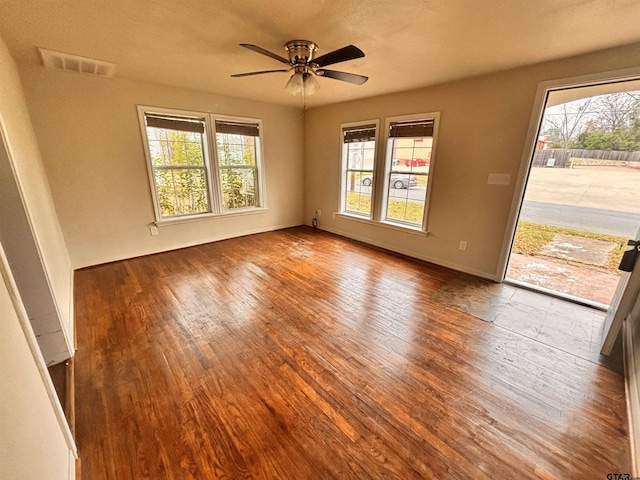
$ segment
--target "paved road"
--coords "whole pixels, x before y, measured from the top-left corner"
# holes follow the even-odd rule
[[[390,188],[389,195],[394,198],[417,200],[424,201],[426,192],[426,187],[412,187],[408,189],[400,189]],[[372,187],[368,186],[361,186],[361,192],[364,193],[370,194]]]
[[[558,204],[533,201],[524,201],[519,220],[563,227],[634,238],[640,226],[640,213],[634,213]]]
[[[589,231],[632,238],[634,239],[640,225],[640,213],[593,208],[583,206],[567,205],[534,201],[524,201],[519,220],[530,222]],[[417,200],[423,200],[425,196],[425,187],[413,187],[408,190],[390,188],[390,196],[397,198],[407,198]],[[371,187],[362,186],[363,193],[370,193]]]

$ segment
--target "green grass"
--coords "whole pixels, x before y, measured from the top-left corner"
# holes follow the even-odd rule
[[[421,225],[424,211],[424,204],[419,202],[411,201],[406,202],[398,200],[391,200],[388,207],[387,216],[390,219],[414,223]]]
[[[356,212],[369,214],[371,210],[371,196],[366,194],[360,194],[357,192],[347,192],[346,210],[352,212]]]
[[[515,253],[534,256],[539,255],[543,247],[552,240],[555,234],[561,234],[610,242],[617,245],[610,254],[607,262],[604,268],[613,272],[618,272],[617,268],[623,253],[626,248],[627,238],[609,235],[558,227],[525,222],[519,222],[515,234],[512,252]]]
[[[389,203],[387,218],[419,224],[422,224],[424,208],[424,204],[419,202],[396,200],[391,199]],[[359,194],[356,192],[347,192],[346,211],[369,214],[371,210],[371,199],[370,195],[364,194]]]

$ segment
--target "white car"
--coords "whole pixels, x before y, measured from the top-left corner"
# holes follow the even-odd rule
[[[413,175],[403,174],[399,174],[391,174],[390,184],[393,188],[400,189],[406,189],[417,186],[417,177]],[[361,177],[361,181],[362,185],[367,186],[371,186],[373,179],[371,175],[365,175]]]

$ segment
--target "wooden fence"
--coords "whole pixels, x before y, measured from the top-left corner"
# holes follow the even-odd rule
[[[640,167],[640,151],[631,152],[576,149],[548,149],[544,150],[536,150],[534,155],[533,166],[538,167],[569,168],[572,166],[585,165],[614,166],[629,166]]]
[[[534,167],[568,168],[570,165],[570,151],[558,149],[547,149],[545,150],[536,150],[534,155],[533,164]]]

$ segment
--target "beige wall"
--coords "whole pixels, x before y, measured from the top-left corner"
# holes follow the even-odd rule
[[[305,115],[305,223],[309,223],[315,210],[321,210],[320,227],[327,230],[440,264],[491,278],[495,278],[514,192],[515,181],[520,166],[536,92],[539,82],[597,72],[636,67],[640,56],[640,45],[635,45],[579,57],[465,80],[413,91],[311,109]],[[428,224],[430,235],[426,237],[332,216],[339,208],[340,165],[340,127],[342,123],[379,119],[382,126],[386,117],[429,112],[441,112],[441,116]],[[512,175],[511,186],[487,185],[488,173],[508,173]],[[468,242],[467,251],[457,250],[460,239]]]
[[[73,454],[67,444],[39,370],[37,360],[31,351],[18,316],[18,311],[9,294],[9,280],[3,275],[7,273],[0,264],[0,317],[2,321],[2,333],[0,337],[0,415],[0,479],[40,480],[61,480],[74,478],[74,465]],[[36,337],[30,331],[33,342]]]
[[[38,146],[30,119],[16,66],[4,43],[0,39],[0,123],[2,137],[0,141],[0,198],[2,214],[0,218],[0,234],[7,247],[7,253],[34,327],[48,362],[53,363],[61,361],[72,355],[73,340],[72,268],[54,206]]]
[[[302,224],[303,219],[303,134],[301,111],[291,108],[168,87],[132,82],[116,78],[111,80],[35,66],[23,66],[21,74],[34,126],[45,161],[45,166],[61,224],[74,268],[82,267],[251,233]],[[150,236],[149,225],[155,220],[136,106],[144,105],[225,114],[263,119],[264,163],[268,211],[256,214],[216,218],[160,227],[158,236]]]

